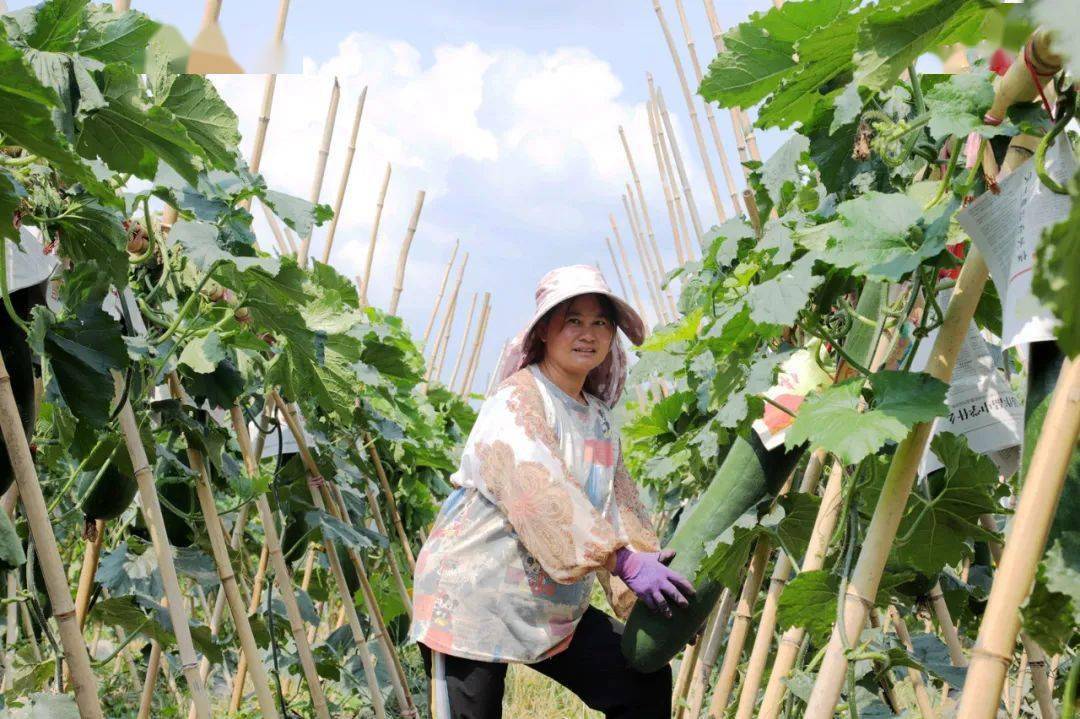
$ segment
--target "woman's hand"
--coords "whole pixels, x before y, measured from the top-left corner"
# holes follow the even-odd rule
[[[688,580],[667,566],[675,556],[675,552],[671,550],[656,552],[635,552],[624,547],[616,551],[613,574],[621,578],[627,585],[651,610],[660,612],[665,617],[671,618],[670,601],[683,608],[688,606],[690,598],[695,597],[695,590]]]

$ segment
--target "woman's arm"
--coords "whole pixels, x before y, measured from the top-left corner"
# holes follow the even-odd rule
[[[554,429],[547,420],[542,397],[531,372],[523,371],[513,376],[484,404],[462,458],[462,469],[481,493],[497,505],[505,515],[524,546],[554,581],[571,584],[591,572],[614,566],[614,552],[627,544],[607,519],[597,511],[562,459]]]

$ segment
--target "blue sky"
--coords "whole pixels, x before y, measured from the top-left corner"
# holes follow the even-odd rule
[[[642,178],[650,213],[668,270],[677,263],[645,116],[646,72],[652,72],[664,91],[704,224],[717,220],[671,59],[650,0],[549,0],[542,2],[404,0],[400,2],[364,3],[335,0],[294,0],[288,17],[284,73],[278,84],[262,170],[271,186],[302,196],[308,195],[333,76],[341,79],[342,95],[321,201],[331,203],[336,194],[357,95],[365,84],[370,89],[331,263],[351,278],[359,270],[370,236],[377,193],[387,161],[394,169],[378,239],[370,299],[380,307],[388,303],[396,257],[418,189],[428,193],[412,248],[400,311],[415,335],[422,335],[455,237],[469,253],[444,378],[454,365],[473,292],[491,291],[494,304],[474,391],[483,391],[500,347],[532,314],[535,283],[548,270],[559,265],[599,262],[610,284],[619,291],[603,239],[610,234],[608,212],[616,215],[624,241],[631,239],[620,197],[629,174],[616,129],[624,124]],[[220,21],[232,54],[249,73],[263,69],[277,13],[277,0],[225,0]],[[244,151],[249,153],[263,88],[262,75],[215,77],[215,82],[240,117]],[[179,28],[189,40],[198,31],[203,3],[159,0],[133,0],[132,6]],[[707,65],[715,50],[701,0],[684,0],[702,65]],[[770,0],[716,0],[718,13],[725,28],[768,6]],[[673,0],[663,0],[663,7],[693,87],[693,77]],[[730,161],[738,163],[726,110],[717,114]],[[758,134],[761,151],[766,158],[784,138],[774,133]],[[705,130],[711,161],[726,199],[716,155]],[[313,255],[320,256],[325,230],[314,235]],[[260,218],[264,248],[273,244]],[[13,9],[30,3],[8,0]],[[632,261],[640,283],[641,266]]]

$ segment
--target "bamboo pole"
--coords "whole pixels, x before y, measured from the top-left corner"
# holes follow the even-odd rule
[[[629,260],[622,242],[614,214],[609,213],[609,219],[619,252],[633,296],[634,304],[640,314],[645,317],[645,306],[641,299]]]
[[[669,321],[666,310],[658,290],[656,279],[647,253],[643,248],[636,213],[632,205],[633,198],[623,194],[622,200],[627,217],[642,273],[652,306],[653,312],[659,322],[664,323]]]
[[[704,646],[699,656],[689,688],[687,700],[689,717],[696,719],[700,715],[705,696],[723,641],[726,637],[728,620],[737,600],[737,595],[726,587],[723,591],[710,627],[708,627],[704,639]]]
[[[842,505],[843,465],[834,461],[826,483],[818,513],[816,517],[800,572],[816,571],[823,567],[830,539],[837,523]],[[758,719],[777,719],[787,688],[785,680],[793,669],[805,632],[805,628],[793,626],[786,630],[779,641],[766,689],[760,704]]]
[[[907,667],[907,673],[913,687],[917,706],[923,719],[935,719],[936,713],[933,708],[922,672],[912,667]],[[897,636],[909,653],[914,651],[910,636],[905,622],[894,606],[889,606],[889,615],[892,620],[891,624]]]
[[[261,206],[276,243],[282,256],[291,254],[295,254],[286,242],[286,238],[274,215],[265,204],[260,203]]]
[[[959,640],[959,635],[944,599],[940,582],[935,582],[928,596],[930,607],[939,625],[950,655],[950,660],[953,665],[959,667],[966,667],[968,663]]]
[[[723,659],[708,711],[710,719],[719,718],[725,715],[728,703],[737,675],[738,665],[749,630],[757,595],[762,583],[764,570],[771,551],[771,542],[762,537],[757,543],[750,562],[735,611],[735,617],[728,639]]]
[[[670,321],[677,312],[670,291],[663,287],[663,281],[666,273],[662,265],[656,264],[655,258],[649,251],[648,241],[643,228],[641,215],[631,187],[627,182],[626,188],[630,206],[634,220],[633,225],[637,228],[638,248],[639,256],[643,262],[643,266],[647,265],[648,270],[652,275],[656,296],[661,302],[661,306]],[[663,302],[666,296],[668,305],[664,307]]]
[[[428,381],[432,378],[432,373],[438,361],[440,353],[444,350],[444,345],[448,340],[448,336],[456,306],[456,301],[462,282],[464,273],[470,254],[466,251],[461,264],[456,275],[454,287],[451,293],[446,312],[441,322],[432,350],[424,380]]]
[[[1022,652],[1016,680],[1016,689],[1012,701],[1012,705],[1009,711],[1009,715],[1011,719],[1016,719],[1019,714],[1024,692],[1025,677],[1028,671],[1028,656],[1026,652]]]
[[[189,444],[187,451],[189,465],[195,473],[196,492],[204,520],[204,525],[210,544],[215,565],[239,641],[242,654],[241,662],[246,659],[250,669],[252,683],[263,716],[274,718],[278,716],[276,704],[270,689],[267,671],[261,660],[248,617],[249,612],[244,605],[229,555],[228,545],[222,527],[202,454]],[[181,387],[179,377],[174,371],[166,377],[173,398],[182,402],[189,400]],[[243,674],[238,672],[236,686],[243,686]],[[265,563],[260,561],[260,569],[265,572]],[[200,675],[200,682],[204,681],[204,677]]]
[[[489,304],[483,317],[480,330],[470,371],[467,375],[463,384],[463,396],[468,396],[472,391],[476,373],[478,370],[479,360],[484,347],[491,311],[491,307]]]
[[[320,719],[330,719],[330,713],[310,645],[307,641],[304,622],[300,612],[290,571],[283,557],[276,521],[266,495],[260,495],[255,501],[263,528],[269,559],[274,571],[274,579],[285,607],[290,628],[316,716]],[[252,449],[250,436],[240,408],[235,405],[230,410],[230,416],[247,472],[253,477],[259,474],[258,461]]]
[[[693,260],[696,256],[692,250],[692,245],[700,245],[700,238],[694,236],[689,228],[683,208],[683,199],[672,158],[676,149],[671,145],[666,133],[657,96],[657,92],[652,74],[646,72],[646,79],[649,95],[648,104],[651,108],[652,118],[664,168],[663,174],[667,177],[672,198],[675,214],[679,227],[679,232],[684,248],[683,252],[687,260]],[[692,199],[688,198],[688,206]]]
[[[140,696],[140,702],[137,719],[149,719],[152,708],[153,698],[157,676],[160,672],[160,667],[162,652],[160,644],[156,641],[152,641],[142,690]]]
[[[403,549],[410,571],[415,573],[415,559],[407,536],[404,530],[400,515],[397,510],[395,499],[378,452],[371,437],[365,434],[362,440],[368,448],[369,455],[372,459],[383,494],[388,506],[388,511]]]
[[[71,671],[71,686],[82,719],[99,719],[103,717],[96,679],[93,674],[85,641],[75,615],[75,610],[66,575],[48,512],[12,389],[11,379],[0,355],[0,427],[31,534],[60,636],[64,657]]]
[[[660,178],[670,225],[672,229],[672,238],[678,261],[680,265],[685,265],[688,259],[684,250],[682,238],[684,233],[688,235],[683,218],[676,215],[672,190],[671,179],[668,174],[668,168],[665,164],[664,159],[665,148],[661,148],[659,135],[657,131],[657,120],[654,106],[651,100],[646,103],[650,130],[658,172]]]
[[[365,261],[363,279],[360,285],[360,301],[363,306],[369,305],[369,286],[374,253],[383,210],[391,174],[391,165],[388,161],[377,202],[375,215]]]
[[[471,389],[471,381],[479,355],[487,325],[488,317],[490,309],[490,300],[491,296],[490,292],[485,292],[480,318],[467,365],[459,392],[462,397],[466,396]]]
[[[294,408],[286,405],[278,393],[274,391],[272,396],[297,444],[297,448],[309,476],[309,489],[315,507],[351,525],[347,511],[339,512],[335,502],[326,502],[333,497],[307,446],[305,437],[296,417]],[[324,548],[338,587],[346,615],[362,657],[369,655],[364,669],[368,676],[369,688],[382,704],[374,669],[368,675],[367,666],[371,661],[353,600],[343,573],[333,542],[324,538]],[[396,655],[391,644],[387,650],[394,665],[391,669],[391,675],[400,706],[404,708],[412,708],[411,696],[400,686],[402,678],[394,668],[400,669],[396,664]],[[377,604],[368,608],[373,618],[384,627]],[[381,645],[389,645],[389,636],[384,632],[379,638]],[[376,706],[377,713],[382,717],[386,709]],[[355,556],[350,549],[347,554]]]
[[[738,702],[735,719],[752,719],[757,703],[758,693],[764,674],[776,625],[778,605],[781,594],[791,575],[793,564],[792,558],[781,550],[775,562],[768,589],[741,687],[739,691]],[[811,494],[815,492],[822,473],[827,452],[819,448],[812,453],[803,476],[799,491],[803,493]]]
[[[479,292],[474,292],[472,298],[466,326],[463,334],[459,352],[452,373],[451,378],[447,386],[451,389],[457,384],[458,375],[462,365],[463,360],[469,349],[469,337],[472,329],[478,296]]]
[[[246,614],[255,614],[259,611],[269,560],[269,545],[264,543],[261,551],[256,573],[252,581],[252,588]],[[247,677],[249,660],[246,654],[242,654],[239,659],[233,683],[229,709],[230,713],[239,711],[244,695],[245,681]]]
[[[640,207],[642,217],[644,221],[644,231],[642,235],[643,245],[653,253],[651,258],[658,276],[657,287],[660,288],[667,273],[656,239],[638,172],[623,128],[619,126],[619,133],[631,172],[637,195],[637,202],[636,206]],[[668,301],[673,315],[677,315],[670,291],[666,291]],[[633,199],[633,195],[627,187],[628,195]],[[644,243],[647,236],[648,244]]]
[[[455,239],[454,245],[451,256],[446,265],[437,295],[436,300],[431,312],[420,346],[421,352],[425,349],[439,312],[452,269],[460,246],[460,239]]]
[[[104,520],[97,519],[95,523],[95,529],[94,540],[87,542],[84,550],[83,559],[75,601],[76,620],[80,630],[84,629],[96,573],[99,561],[105,526]]]
[[[389,310],[389,314],[396,315],[400,298],[403,288],[405,269],[411,244],[414,237],[425,196],[425,191],[419,191],[414,208],[399,255],[394,284]]]
[[[187,611],[184,604],[175,568],[172,549],[166,532],[154,479],[138,429],[138,424],[130,402],[125,402],[119,415],[121,429],[137,482],[141,506],[157,560],[180,657],[182,671],[186,677],[199,719],[209,719],[211,712],[208,694],[199,672],[199,662],[192,642]]]
[[[131,0],[113,0],[113,6],[114,12],[119,13],[125,12],[130,9]]]
[[[700,244],[704,231],[690,184],[687,172],[674,133],[672,122],[665,103],[662,90],[657,87],[655,99],[670,148],[672,157],[682,186],[682,193],[685,198],[693,227],[696,241]]]
[[[683,659],[680,664],[679,672],[673,690],[673,705],[675,709],[675,719],[682,719],[685,715],[686,704],[685,700],[701,650],[702,641],[698,640],[691,646],[686,648],[683,653]],[[719,610],[719,605],[712,610],[714,615]]]
[[[1044,650],[1025,632],[1021,630],[1020,638],[1029,659],[1033,687],[1040,710],[1042,719],[1055,719],[1055,713],[1052,696],[1052,687],[1048,676],[1047,657]],[[991,515],[981,515],[980,520],[981,526],[988,531],[994,533],[998,531],[997,525]],[[1001,543],[989,542],[988,546],[995,564],[1000,566],[1002,551]]]
[[[321,144],[318,152],[315,170],[308,198],[312,204],[317,204],[320,198],[329,153],[336,120],[336,116],[340,99],[340,84],[335,76],[331,92],[329,105],[324,123]],[[302,267],[306,267],[313,231],[309,231],[302,239],[298,256],[298,264]]]
[[[328,264],[348,184],[356,148],[356,142],[364,108],[368,87],[364,86],[359,96],[354,116],[354,122],[352,127],[341,177],[333,209],[333,217],[331,221],[322,255],[322,264]]]
[[[333,542],[324,536],[323,545],[333,578],[343,605],[348,623],[361,660],[376,716],[379,719],[385,719],[386,715],[385,707],[375,671],[373,659],[367,647],[367,638],[364,633]],[[297,443],[299,451],[309,474],[309,489],[315,507],[322,511],[327,511],[322,496],[316,485],[325,481],[318,473],[317,466],[308,451],[303,434],[294,416],[275,390],[270,394]]]
[[[897,448],[867,531],[840,612],[845,620],[835,626],[817,679],[808,700],[805,719],[831,719],[846,676],[847,660],[844,648],[846,640],[854,641],[860,634],[874,600],[886,561],[930,435],[932,423],[924,422],[915,425]],[[987,278],[987,267],[977,247],[973,247],[965,260],[934,344],[926,370],[933,377],[948,382],[957,356]],[[1016,639],[1013,633],[1009,645]]]
[[[1031,457],[1007,541],[1003,549],[968,670],[958,712],[958,719],[976,719],[994,716],[1004,679],[1010,664],[1015,640],[1020,628],[1020,607],[1030,592],[1039,560],[1043,554],[1048,534],[1064,483],[1066,468],[1080,434],[1080,363],[1074,359],[1063,363],[1037,443]]]
[[[726,219],[726,212],[723,206],[715,176],[712,167],[693,96],[690,91],[685,72],[672,35],[667,23],[659,0],[653,0],[653,6],[660,24],[663,34],[673,61],[686,104],[700,155],[718,218],[722,221]]]
[[[714,112],[710,103],[704,102],[706,118],[719,159],[726,186],[736,215],[740,214],[739,192],[736,186]],[[674,0],[682,28],[697,85],[701,86],[703,75],[690,25],[687,18],[682,0]]]
[[[440,381],[442,369],[444,364],[453,330],[453,325],[457,310],[458,298],[456,292],[448,306],[447,321],[444,332],[440,340],[440,346],[432,365],[429,369],[434,381]]]
[[[752,159],[748,149],[747,136],[744,130],[745,116],[740,107],[730,107],[729,113],[736,140],[737,149],[745,181],[749,179],[750,171],[744,163]],[[726,50],[723,40],[721,27],[719,23],[713,0],[703,0],[703,2],[717,52],[722,54]]]
[[[413,615],[412,599],[407,588],[396,557],[391,546],[387,550],[387,558],[406,612],[411,620]],[[376,528],[379,533],[389,538],[389,534],[379,506],[377,497],[369,485],[365,484],[365,492],[368,503],[371,509]]]
[[[418,717],[418,712],[408,688],[408,680],[403,666],[391,640],[389,633],[370,582],[368,573],[360,555],[355,549],[347,548],[347,553],[353,565],[360,583],[366,606],[381,639],[380,644],[391,664],[391,679],[398,679],[394,684],[399,704],[399,711],[405,716]],[[335,483],[329,482],[322,486],[324,498],[335,516],[351,528],[354,524],[339,489]]]
[[[618,265],[610,237],[605,237],[605,241],[620,288],[623,297],[627,297],[628,295],[627,289],[623,278],[621,270]]]

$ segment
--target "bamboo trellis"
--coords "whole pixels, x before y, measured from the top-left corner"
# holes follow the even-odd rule
[[[403,288],[405,270],[412,241],[415,235],[426,192],[422,190],[417,192],[417,198],[414,207],[399,254],[393,289],[388,312],[392,315],[396,315]]]
[[[480,322],[473,345],[468,366],[465,372],[459,394],[466,398],[471,391],[474,378],[487,329],[491,306],[491,292],[485,292],[483,308],[481,314]]]
[[[661,289],[663,277],[667,274],[656,239],[641,183],[640,178],[624,129],[620,126],[618,129],[636,191],[637,199],[636,206],[640,208],[644,223],[642,237],[646,252],[651,249],[652,253],[650,260],[654,265],[657,276],[657,287]],[[677,314],[670,292],[665,290],[672,314]],[[627,190],[628,195],[633,201],[634,196],[628,185]]]
[[[457,383],[458,376],[461,369],[464,358],[469,348],[469,336],[472,329],[478,296],[478,292],[474,292],[472,297],[466,325],[463,333],[460,347],[451,376],[450,380],[447,384],[448,388],[453,388]]]
[[[634,306],[641,315],[645,318],[645,306],[641,299],[629,260],[622,242],[621,237],[614,214],[609,213],[609,219],[612,230],[626,274],[633,296]]]
[[[391,164],[387,163],[386,169],[377,202],[375,216],[373,222],[372,229],[365,258],[365,263],[362,277],[359,281],[360,293],[360,304],[366,307],[369,303],[369,288],[372,265],[383,210],[391,174]]]
[[[704,102],[707,123],[719,158],[726,185],[736,215],[740,213],[739,193],[730,166],[715,114],[710,103]],[[676,7],[694,74],[698,87],[702,83],[703,75],[691,29],[682,0],[675,0]]]
[[[751,160],[761,160],[752,128],[744,111],[738,107],[733,107],[728,109],[736,139],[737,148],[741,163]],[[713,0],[703,0],[704,6],[717,52],[721,53],[726,50],[723,39],[723,31],[716,12]],[[745,180],[749,178],[750,169],[743,163],[742,167]]]
[[[451,292],[446,311],[435,339],[425,376],[425,381],[430,381],[433,375],[437,380],[440,356],[445,350],[445,346],[449,340],[449,334],[456,309],[456,302],[470,254],[466,251],[457,272],[453,288]]]
[[[848,662],[844,649],[845,639],[852,640],[861,633],[876,594],[881,576],[922,457],[930,437],[931,423],[915,424],[904,440],[898,445],[862,545],[840,611],[844,620],[835,626],[807,705],[806,719],[828,719],[832,716],[844,682]],[[977,247],[973,247],[964,262],[943,320],[932,348],[926,370],[933,377],[948,383],[959,351],[988,276],[987,266]],[[1000,696],[1000,689],[993,695]]]
[[[75,615],[75,609],[67,579],[27,439],[24,433],[6,365],[0,355],[0,427],[27,520],[58,627],[65,660],[71,668],[72,688],[80,714],[83,718],[98,719],[103,717],[96,678],[93,674],[86,644]]]
[[[1080,362],[1066,359],[1062,366],[1037,443],[1025,473],[1025,480],[992,586],[965,681],[958,711],[958,719],[978,719],[995,716],[1004,679],[1011,662],[1020,623],[1020,607],[1030,592],[1065,480],[1066,470],[1080,434]],[[956,301],[955,295],[949,305]]]
[[[421,352],[425,349],[439,312],[446,288],[460,245],[460,239],[456,239],[454,245],[450,258],[447,262],[436,298],[435,303],[432,309],[420,346]]]
[[[640,220],[636,206],[636,201],[630,193],[629,185],[626,185],[627,194],[622,195],[622,201],[626,212],[639,262],[642,270],[653,306],[654,312],[661,322],[666,322],[670,321],[667,307],[664,302],[664,298],[657,272],[652,263],[652,258],[645,246],[645,240],[641,231]]]
[[[320,197],[335,124],[340,96],[340,85],[336,76],[331,91],[329,106],[324,124],[322,138],[317,157],[316,166],[308,199],[313,204],[317,204]],[[313,232],[309,231],[302,239],[298,255],[298,264],[302,267],[306,267]]]
[[[689,232],[681,212],[676,212],[669,168],[665,162],[666,147],[662,148],[660,142],[660,137],[657,131],[657,119],[654,105],[650,99],[646,104],[651,138],[654,150],[654,154],[663,192],[670,225],[672,229],[672,238],[679,264],[683,265],[689,260],[683,245],[684,241],[688,241]]]
[[[622,273],[617,263],[616,257],[611,242],[610,237],[605,237],[605,243],[609,253],[613,268],[615,272],[620,288],[622,296],[624,297],[628,296],[627,288],[623,279]]]
[[[367,89],[366,85],[362,90],[358,98],[348,146],[333,210],[333,215],[326,239],[321,259],[324,264],[328,263],[341,213],[351,171],[352,162],[355,155],[357,138],[367,94]]]
[[[653,5],[672,59],[688,111],[690,121],[718,218],[722,220],[726,219],[726,214],[712,167],[693,96],[690,91],[685,72],[678,51],[664,15],[660,0],[653,0]]]
[[[685,199],[694,229],[694,235],[699,244],[704,231],[690,184],[688,175],[674,134],[672,122],[665,103],[663,93],[660,88],[656,88],[654,100],[660,117],[662,121],[662,129],[666,136],[680,181],[682,185],[682,194]]]

